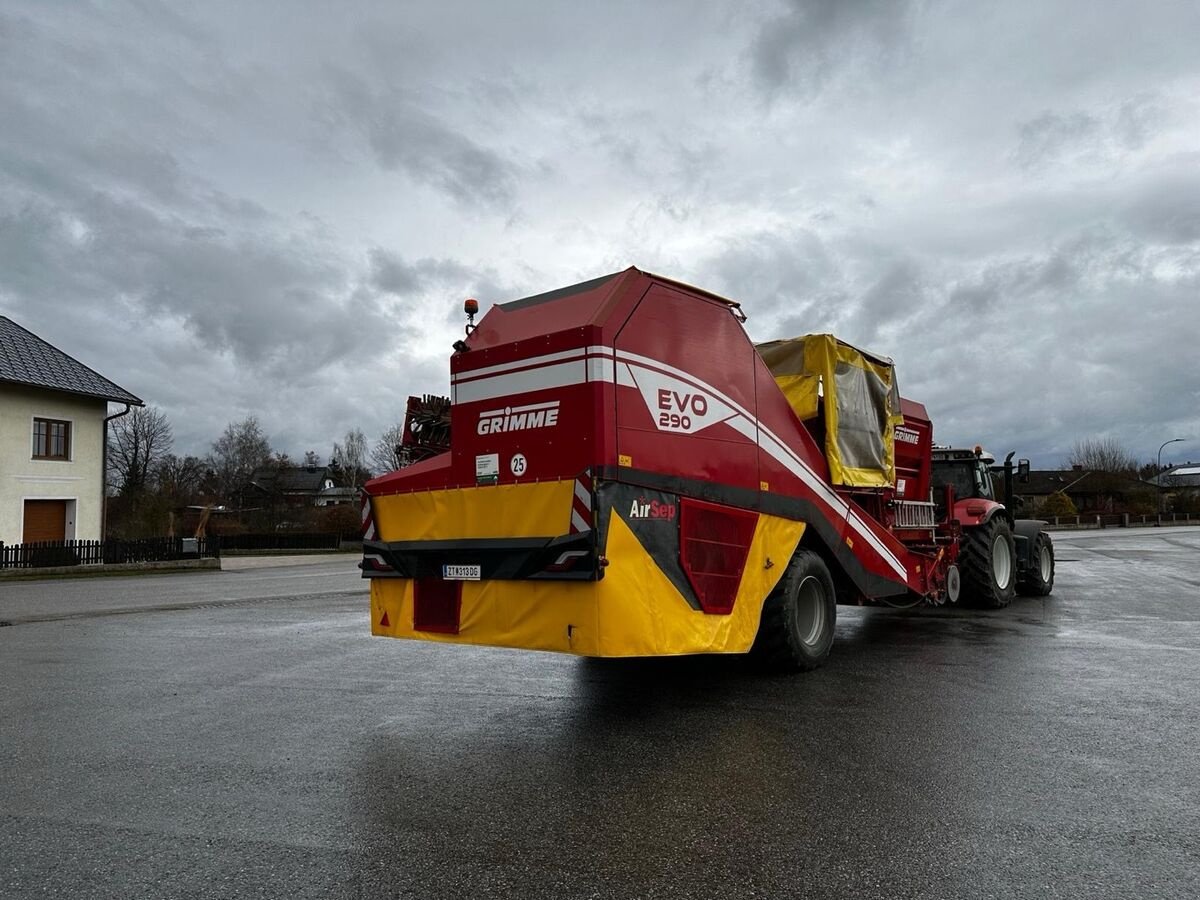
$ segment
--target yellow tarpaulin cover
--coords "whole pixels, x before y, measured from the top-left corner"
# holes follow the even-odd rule
[[[827,457],[833,483],[855,487],[880,487],[895,484],[894,427],[902,421],[898,389],[892,361],[866,353],[825,333],[763,343],[756,348],[801,421],[815,418],[823,411]]]

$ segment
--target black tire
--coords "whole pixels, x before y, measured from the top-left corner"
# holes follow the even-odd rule
[[[963,582],[961,603],[965,606],[986,609],[998,609],[1008,606],[1015,594],[1016,572],[1015,542],[1008,521],[997,514],[989,522],[966,531],[958,562]]]
[[[833,580],[823,560],[814,552],[801,549],[796,552],[778,585],[765,601],[757,637],[751,651],[752,656],[766,669],[777,672],[800,672],[815,669],[825,662],[832,646],[836,619],[836,598]]]
[[[1039,532],[1034,541],[1030,568],[1019,579],[1017,589],[1020,594],[1028,596],[1048,596],[1053,590],[1055,567],[1055,561],[1052,540],[1047,532]]]

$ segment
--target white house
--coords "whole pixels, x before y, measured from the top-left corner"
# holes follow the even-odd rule
[[[104,494],[105,443],[109,401],[126,405],[120,415],[143,401],[7,318],[0,315],[0,542],[12,544],[36,541],[100,539],[102,530]]]

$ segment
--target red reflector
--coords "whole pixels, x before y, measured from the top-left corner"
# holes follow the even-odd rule
[[[414,584],[414,630],[450,634],[458,634],[460,625],[461,591],[462,582],[454,581],[445,581],[437,577],[416,578]]]
[[[681,502],[680,538],[681,563],[704,612],[711,614],[728,614],[732,611],[758,518],[756,513],[685,498]]]
[[[383,614],[379,623],[380,627],[390,627],[390,621],[386,609]]]

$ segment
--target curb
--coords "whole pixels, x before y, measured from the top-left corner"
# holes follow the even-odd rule
[[[124,575],[174,573],[188,571],[205,571],[220,570],[221,566],[220,560],[215,558],[116,564],[94,564],[74,566],[50,567],[33,569],[27,568],[0,569],[0,580],[28,580],[99,577]]]

